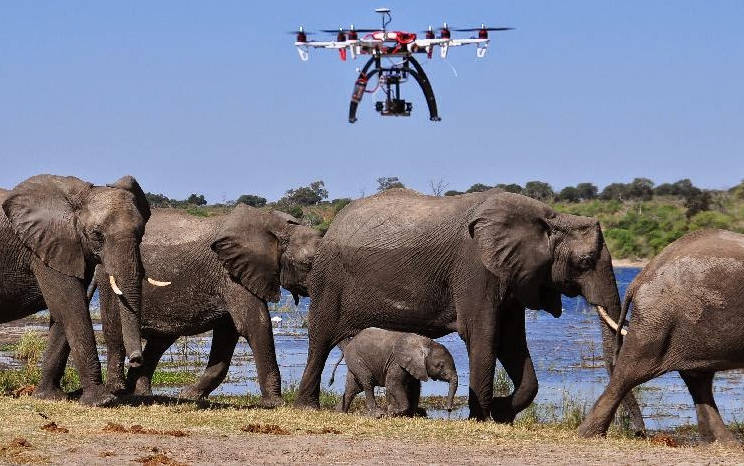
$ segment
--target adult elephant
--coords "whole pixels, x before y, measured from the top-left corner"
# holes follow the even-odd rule
[[[470,367],[469,416],[481,420],[488,418],[508,422],[529,404],[537,393],[537,381],[525,337],[524,308],[544,309],[556,317],[562,315],[561,294],[573,297],[581,294],[592,304],[602,307],[604,315],[618,320],[620,303],[610,258],[597,219],[558,213],[532,198],[496,190],[442,198],[426,196],[405,189],[393,189],[352,203],[339,213],[322,241],[310,276],[309,353],[298,396],[298,405],[317,407],[321,373],[332,346],[366,328],[372,326],[407,332],[414,332],[433,338],[457,331],[467,345]],[[516,387],[510,396],[492,401],[495,364],[497,356]],[[603,326],[608,360],[612,357],[613,333]],[[636,419],[642,421],[636,404]]]
[[[280,212],[266,212],[241,204],[226,216],[198,218],[176,209],[154,209],[141,246],[143,261],[147,269],[172,282],[170,287],[144,290],[142,312],[142,334],[146,340],[141,367],[129,369],[126,380],[127,390],[138,395],[151,395],[151,377],[160,358],[179,336],[197,334],[212,330],[213,334],[209,360],[205,372],[197,382],[183,391],[182,396],[193,398],[205,398],[225,379],[239,335],[246,338],[253,352],[264,406],[274,406],[281,402],[281,386],[267,301],[277,301],[280,296],[280,285],[291,291],[297,301],[300,295],[307,296],[306,279],[321,236],[319,232],[302,225],[293,217]],[[123,360],[118,308],[115,304],[116,297],[100,269],[97,275],[100,293],[103,324],[108,346],[108,376],[110,384],[124,387]],[[45,379],[58,378],[58,374],[44,374]],[[62,360],[58,367],[65,367]]]
[[[97,186],[74,177],[39,175],[28,179],[11,190],[0,193],[2,208],[0,215],[0,323],[15,320],[48,308],[51,316],[50,341],[62,340],[62,344],[48,346],[43,359],[44,369],[50,369],[61,352],[66,360],[71,348],[73,360],[78,371],[83,389],[81,402],[92,405],[106,404],[114,397],[102,383],[100,365],[86,299],[86,287],[92,278],[95,266],[99,263],[111,284],[117,288],[117,306],[122,310],[121,331],[130,365],[137,366],[142,359],[139,323],[143,271],[139,247],[150,212],[148,203],[137,181],[129,175],[107,186]],[[66,396],[57,386],[40,384],[34,392],[36,397],[58,399]]]
[[[621,331],[617,336],[617,360],[616,367],[605,390],[579,428],[579,435],[586,436],[605,434],[621,399],[636,386],[670,371],[678,371],[689,391],[695,404],[698,421],[698,430],[704,441],[736,442],[735,436],[724,424],[713,396],[713,379],[717,371],[744,368],[744,235],[722,230],[699,230],[686,235],[667,246],[636,277],[628,288],[620,318],[621,322],[632,304],[633,308],[631,321],[625,337]]]

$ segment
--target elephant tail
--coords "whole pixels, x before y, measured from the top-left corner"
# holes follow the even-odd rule
[[[343,351],[341,355],[341,356],[335,364],[328,384],[329,386],[333,385],[335,378],[335,373],[337,368],[343,359],[344,357]]]
[[[635,288],[631,284],[626,291],[626,293],[622,305],[620,314],[618,318],[618,330],[615,336],[615,345],[613,357],[613,367],[614,367],[618,358],[623,342],[623,333],[621,330],[625,322],[628,310],[632,304],[633,296],[634,298]]]

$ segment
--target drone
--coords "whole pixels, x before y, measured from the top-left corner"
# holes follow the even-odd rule
[[[419,38],[416,33],[401,31],[390,31],[386,29],[392,19],[389,8],[379,8],[374,11],[382,16],[382,29],[348,28],[320,30],[324,33],[337,33],[336,41],[309,41],[307,36],[313,33],[308,32],[301,26],[291,34],[296,34],[295,45],[302,61],[308,61],[310,48],[337,49],[341,61],[346,61],[349,54],[353,60],[362,55],[371,56],[364,67],[358,70],[359,74],[354,85],[350,103],[348,120],[351,124],[357,121],[356,115],[358,106],[365,93],[375,93],[381,89],[385,95],[385,101],[376,101],[375,108],[382,116],[410,116],[413,107],[411,103],[401,98],[400,85],[407,82],[410,76],[417,82],[424,94],[427,104],[431,121],[440,121],[435,97],[430,81],[419,62],[414,58],[414,54],[425,54],[429,60],[438,46],[440,57],[446,58],[450,47],[469,45],[476,45],[476,58],[483,58],[487,51],[490,31],[505,31],[513,29],[509,27],[487,27],[482,23],[480,27],[461,29],[451,29],[446,22],[438,30],[439,38],[431,26],[424,33],[424,38]],[[452,37],[452,31],[463,32],[477,32],[477,37],[457,39]],[[376,76],[376,84],[371,90],[367,89],[368,83]]]

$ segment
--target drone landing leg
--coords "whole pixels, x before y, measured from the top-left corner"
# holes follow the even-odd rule
[[[415,70],[408,70],[408,71],[420,85],[426,99],[431,121],[441,121],[441,119],[438,115],[437,104],[431,84],[424,70],[414,57],[409,57],[408,60],[413,65]]]

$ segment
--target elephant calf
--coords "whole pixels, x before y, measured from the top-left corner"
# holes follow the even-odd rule
[[[340,407],[341,411],[348,412],[353,398],[364,390],[366,397],[367,408],[372,415],[379,417],[384,413],[378,408],[374,395],[374,386],[386,387],[389,414],[411,416],[417,412],[421,386],[421,382],[430,378],[449,382],[448,409],[451,410],[454,396],[457,389],[458,379],[453,357],[445,347],[429,338],[415,334],[391,331],[378,328],[368,328],[363,330],[352,339],[340,343],[343,355],[334,368],[333,374],[344,357],[347,362],[347,373],[345,390]]]
[[[713,398],[712,383],[715,371],[744,368],[744,235],[718,230],[702,230],[686,235],[668,246],[645,267],[628,288],[620,317],[622,323],[629,308],[633,304],[632,320],[623,342],[622,334],[617,335],[616,363],[607,387],[579,429],[581,435],[588,436],[606,433],[619,402],[633,387],[670,371],[679,371],[695,403],[700,435],[707,441],[734,441],[734,436],[725,426]]]

